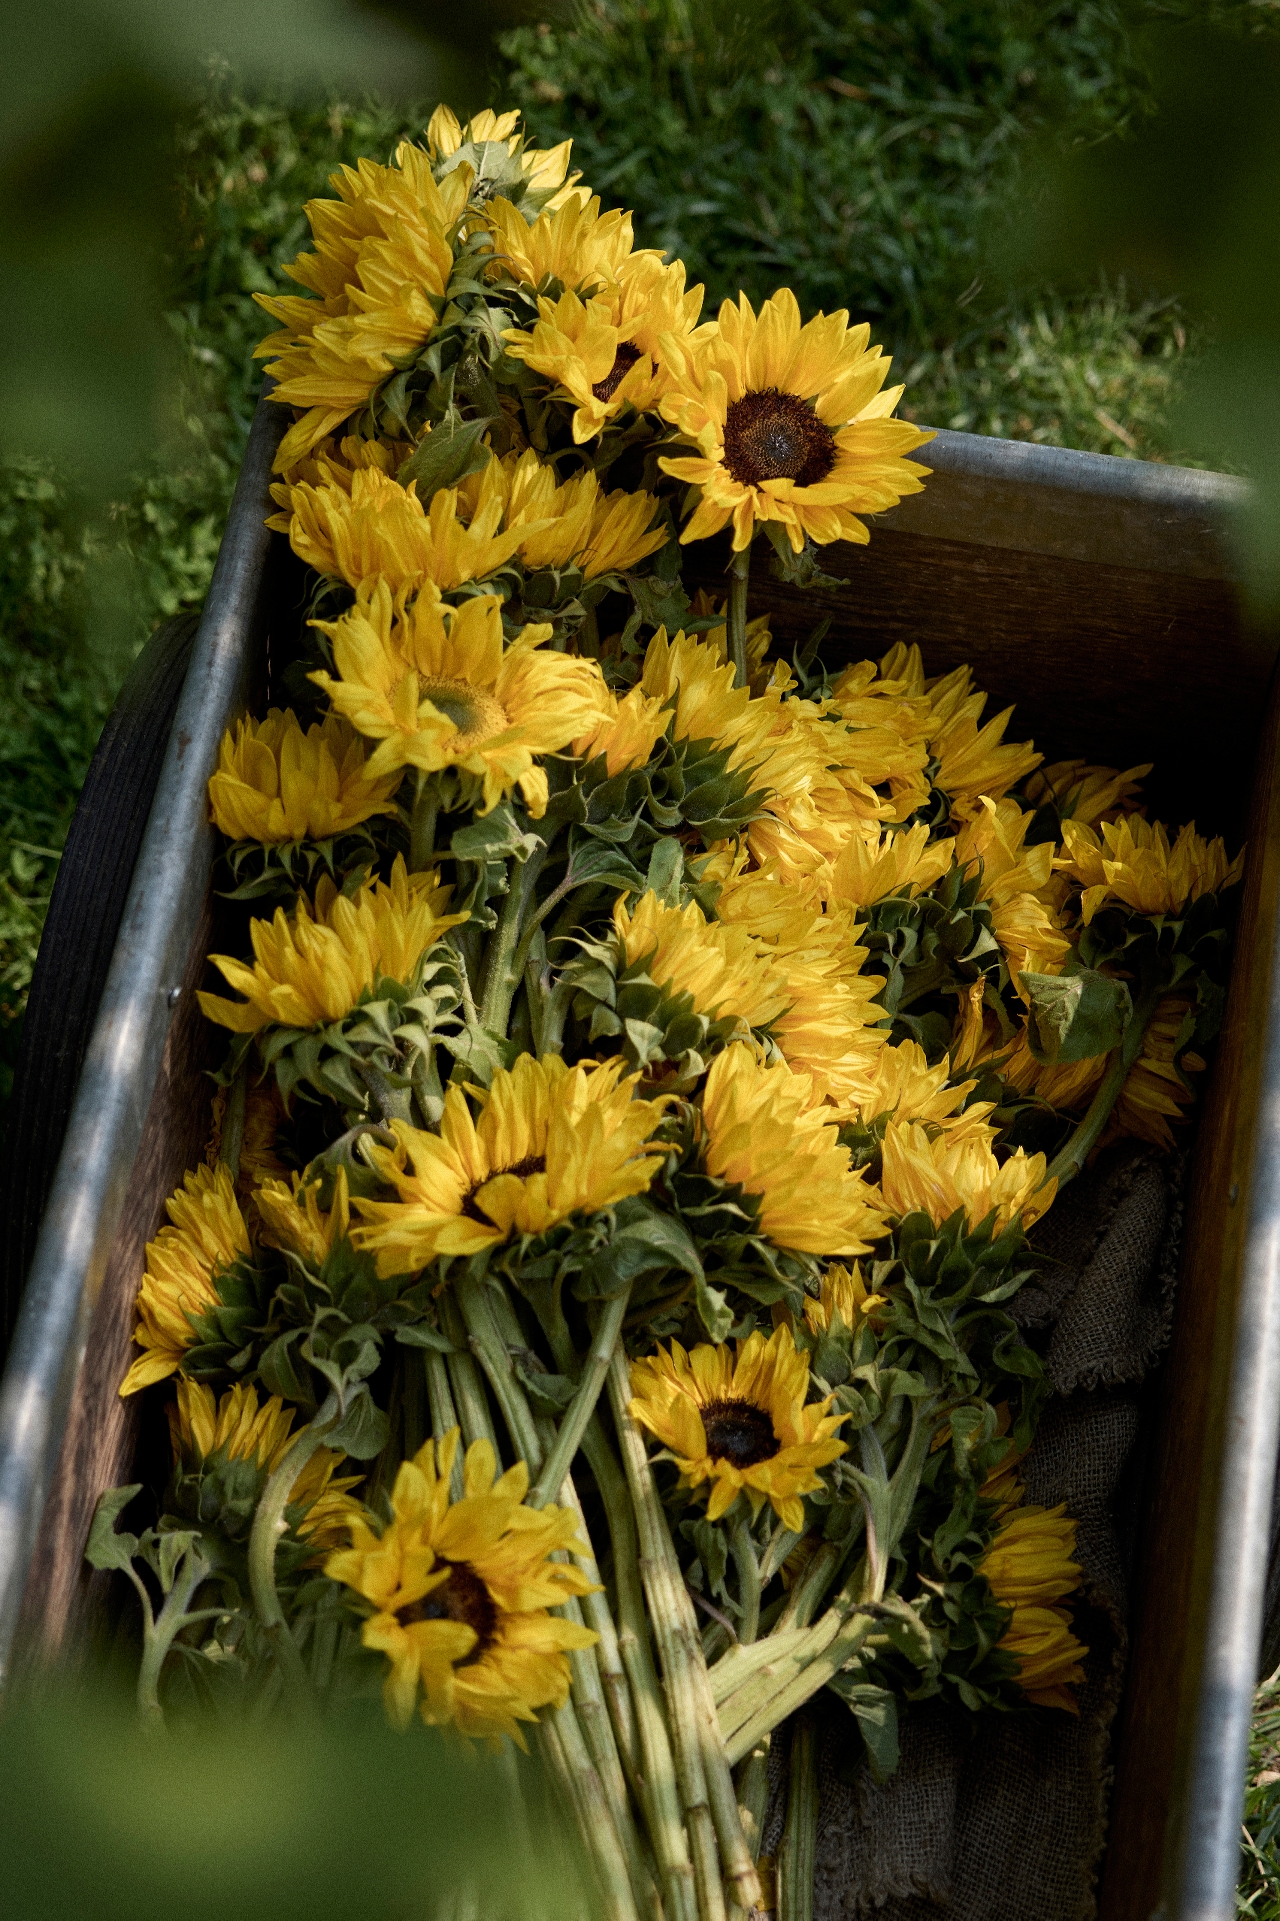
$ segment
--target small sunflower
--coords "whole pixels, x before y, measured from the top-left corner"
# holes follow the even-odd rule
[[[322,1210],[318,1198],[322,1182],[318,1177],[306,1182],[297,1172],[289,1180],[268,1179],[255,1191],[254,1200],[262,1225],[261,1238],[265,1243],[293,1251],[321,1268],[337,1243],[348,1235],[350,1224],[350,1199],[346,1168],[338,1165],[330,1207]]]
[[[838,1316],[848,1330],[853,1331],[862,1319],[884,1303],[885,1297],[867,1290],[860,1264],[856,1262],[850,1268],[834,1261],[825,1268],[821,1283],[821,1294],[817,1300],[806,1294],[803,1311],[806,1325],[815,1336],[830,1329],[834,1317]]]
[[[1019,993],[1021,972],[1054,972],[1070,952],[1070,939],[1057,927],[1054,913],[1053,844],[1047,841],[1027,847],[1024,841],[1035,815],[1023,811],[1015,799],[996,800],[982,795],[973,814],[960,828],[954,842],[955,860],[968,878],[980,877],[981,896],[992,909],[992,925]]]
[[[483,491],[467,521],[459,517],[460,489],[437,490],[425,508],[418,498],[415,481],[406,486],[372,465],[353,472],[349,489],[326,477],[317,484],[299,480],[289,488],[289,539],[296,555],[323,576],[341,579],[355,589],[379,576],[393,594],[407,596],[432,585],[443,593],[491,576],[540,528],[533,524],[501,531],[504,504],[500,486]]]
[[[651,526],[659,504],[654,496],[642,490],[604,492],[595,473],[589,468],[561,483],[552,467],[531,450],[517,457],[508,456],[485,471],[480,483],[503,487],[507,530],[527,529],[519,539],[518,552],[526,570],[576,565],[588,581],[607,573],[627,570],[667,543],[667,528]]]
[[[635,1078],[621,1079],[621,1061],[569,1068],[554,1054],[542,1060],[521,1054],[510,1072],[498,1069],[475,1122],[461,1088],[448,1089],[438,1136],[395,1120],[396,1149],[366,1148],[373,1167],[399,1197],[395,1202],[354,1201],[363,1222],[352,1241],[376,1254],[380,1275],[417,1270],[441,1255],[468,1255],[499,1245],[515,1235],[541,1235],[575,1215],[599,1212],[625,1197],[646,1191],[668,1149],[650,1141],[665,1112],[665,1102],[634,1099]]]
[[[278,1395],[261,1405],[254,1387],[247,1382],[235,1385],[216,1401],[213,1392],[199,1381],[179,1380],[176,1401],[167,1410],[174,1460],[185,1473],[200,1475],[216,1458],[251,1462],[266,1481],[296,1438],[292,1431],[296,1410],[286,1407]],[[347,1491],[360,1483],[361,1475],[333,1478],[346,1457],[337,1451],[320,1447],[302,1468],[288,1498],[288,1508],[304,1510],[294,1524],[294,1532],[319,1555],[345,1545],[352,1522],[364,1514],[361,1505]]]
[[[610,690],[601,716],[594,727],[574,740],[571,750],[579,758],[588,762],[603,753],[610,778],[629,769],[644,767],[652,757],[657,743],[666,734],[670,715],[665,703],[645,693],[642,687],[636,685],[620,700]]]
[[[1022,1504],[1022,1487],[1015,1475],[1010,1484],[1000,1524],[978,1567],[998,1601],[1011,1609],[1011,1620],[997,1645],[1018,1661],[1020,1689],[1032,1703],[1079,1713],[1071,1688],[1087,1679],[1080,1660],[1088,1651],[1071,1631],[1071,1616],[1059,1603],[1079,1588],[1082,1569],[1072,1558],[1078,1524],[1067,1517],[1064,1505],[1052,1509]],[[1003,1494],[1010,1477],[1001,1477]],[[989,1481],[983,1492],[996,1492]]]
[[[654,985],[673,997],[688,995],[695,1012],[713,1019],[736,1018],[746,1030],[766,1030],[786,1011],[789,1001],[784,978],[746,929],[707,920],[694,900],[681,909],[667,906],[650,890],[629,906],[621,895],[613,908],[614,935],[626,968],[642,965]]]
[[[846,1450],[836,1431],[846,1416],[828,1414],[833,1396],[806,1406],[810,1371],[807,1353],[797,1348],[790,1329],[780,1325],[768,1339],[756,1330],[732,1352],[727,1345],[701,1345],[688,1352],[678,1344],[632,1363],[630,1414],[672,1453],[685,1484],[695,1488],[708,1484],[708,1520],[717,1521],[744,1492],[755,1515],[767,1499],[786,1529],[800,1533],[804,1526],[803,1495],[821,1487],[819,1471]]]
[[[189,1318],[218,1305],[217,1275],[250,1251],[249,1235],[227,1166],[212,1167],[202,1166],[184,1175],[183,1185],[166,1204],[169,1222],[146,1247],[146,1265],[137,1300],[138,1323],[133,1339],[144,1351],[131,1365],[118,1392],[124,1398],[175,1373],[196,1337]]]
[[[239,1003],[201,991],[198,997],[203,1012],[211,1020],[238,1033],[251,1034],[271,1025],[312,1030],[345,1018],[383,977],[408,984],[422,956],[466,916],[446,914],[450,888],[440,886],[434,870],[407,875],[402,857],[397,857],[390,882],[363,883],[352,898],[341,894],[326,875],[316,890],[314,913],[302,896],[292,919],[279,907],[271,921],[254,919],[249,930],[255,958],[252,967],[231,956],[210,955],[230,985],[247,998]]]
[[[1051,806],[1060,820],[1072,819],[1088,827],[1096,827],[1101,820],[1114,814],[1136,799],[1141,790],[1141,782],[1152,770],[1152,763],[1140,764],[1123,771],[1091,764],[1083,759],[1072,759],[1040,767],[1026,780],[1022,791],[1035,808]]]
[[[955,844],[952,838],[931,842],[928,827],[921,822],[909,828],[896,829],[869,822],[858,825],[822,878],[827,898],[858,908],[867,908],[890,896],[908,894],[914,898],[940,880],[951,867]]]
[[[629,263],[641,257],[661,261],[661,252],[652,249],[639,256],[635,255],[631,213],[613,209],[601,215],[599,199],[572,200],[556,209],[543,212],[531,224],[511,202],[496,196],[485,208],[485,223],[493,236],[494,271],[501,271],[535,289],[552,279],[566,288],[592,293],[602,286],[615,284]]]
[[[866,324],[849,330],[846,310],[802,324],[795,296],[785,288],[765,302],[758,317],[745,295],[722,305],[717,322],[691,340],[668,336],[662,343],[672,382],[661,402],[662,414],[698,445],[698,456],[661,459],[663,471],[702,490],[699,502],[680,539],[685,542],[706,538],[732,522],[734,550],[748,548],[758,523],[775,522],[784,529],[793,551],[801,552],[807,537],[820,545],[841,539],[864,543],[870,536],[857,514],[879,512],[920,489],[928,470],[903,457],[933,438],[931,433],[890,417],[903,389],[881,391],[890,363],[871,347]]]
[[[886,1210],[898,1217],[922,1209],[939,1227],[961,1208],[965,1212],[970,1229],[976,1229],[994,1212],[993,1232],[1000,1234],[1016,1217],[1028,1229],[1047,1212],[1057,1192],[1057,1179],[1046,1179],[1046,1157],[1042,1152],[1028,1157],[1021,1148],[1000,1164],[989,1146],[989,1128],[955,1137],[944,1134],[931,1138],[923,1124],[896,1121],[888,1126],[884,1137],[881,1189]]]
[[[510,646],[504,646],[500,603],[494,595],[476,595],[454,610],[425,590],[407,611],[381,579],[359,591],[355,606],[337,621],[313,623],[330,637],[338,679],[321,671],[311,676],[360,733],[379,741],[367,766],[372,777],[409,765],[431,773],[451,766],[474,778],[482,793],[481,813],[487,813],[517,786],[535,819],[546,811],[548,778],[534,758],[559,751],[596,721],[605,708],[605,683],[596,662],[540,648],[553,632],[549,624],[526,625]]]
[[[267,370],[276,382],[271,399],[303,412],[283,438],[274,467],[284,473],[369,404],[380,386],[398,367],[411,366],[433,335],[454,263],[450,232],[466,207],[471,171],[460,168],[437,185],[428,153],[405,141],[388,167],[363,158],[355,168],[344,166],[330,178],[339,198],[313,200],[305,207],[316,251],[301,254],[284,271],[314,297],[254,295],[255,300],[283,326],[255,349],[257,357],[272,356]]]
[[[931,736],[929,750],[937,764],[932,783],[948,798],[955,821],[970,819],[980,810],[983,800],[1000,801],[1011,787],[1038,766],[1043,758],[1030,743],[1006,743],[1002,737],[1014,710],[1010,707],[979,728],[977,716],[963,707]],[[986,697],[975,695],[979,714]]]
[[[1205,1071],[1205,1059],[1189,1051],[1178,1051],[1178,1044],[1193,1008],[1190,996],[1174,993],[1161,998],[1147,1028],[1138,1060],[1129,1072],[1103,1141],[1126,1136],[1141,1139],[1169,1152],[1177,1145],[1168,1123],[1185,1121],[1194,1096],[1183,1075]],[[1104,1058],[1093,1063],[1101,1073],[1106,1063]]]
[[[305,839],[322,840],[345,833],[376,815],[394,813],[398,773],[375,781],[367,777],[364,746],[352,727],[334,715],[303,730],[292,710],[271,709],[263,720],[242,719],[224,734],[217,769],[209,781],[210,809],[215,826],[231,840],[254,840],[268,845]]]
[[[759,1233],[778,1246],[821,1256],[866,1254],[886,1230],[877,1192],[851,1167],[849,1150],[839,1144],[837,1128],[823,1120],[824,1109],[813,1107],[809,1076],[794,1073],[785,1064],[763,1067],[752,1047],[734,1042],[713,1060],[701,1097],[704,1160],[709,1173],[755,1200]]]
[[[617,279],[587,298],[568,287],[556,300],[544,296],[538,300],[538,318],[531,329],[511,329],[503,336],[508,353],[554,384],[560,395],[574,404],[571,427],[575,445],[592,439],[625,410],[655,411],[671,387],[670,349],[693,333],[701,309],[703,287],[685,288],[685,267],[678,261],[665,267],[656,253],[639,253],[620,264]]]
[[[352,1546],[329,1557],[324,1573],[357,1592],[374,1610],[364,1624],[362,1642],[390,1660],[383,1696],[390,1719],[403,1728],[417,1708],[427,1725],[455,1725],[463,1735],[497,1744],[504,1733],[525,1747],[519,1724],[537,1722],[539,1708],[564,1706],[571,1682],[567,1651],[591,1647],[598,1638],[593,1631],[548,1612],[572,1597],[595,1591],[586,1574],[561,1557],[582,1551],[576,1514],[554,1506],[536,1512],[521,1505],[528,1488],[528,1469],[520,1462],[498,1478],[494,1451],[487,1441],[475,1441],[465,1454],[463,1498],[450,1503],[449,1484],[460,1437],[456,1428],[400,1466],[392,1495],[393,1518],[380,1535],[364,1520],[351,1526]]]
[[[1132,814],[1114,822],[1101,822],[1099,834],[1071,818],[1062,823],[1064,854],[1056,864],[1082,890],[1081,915],[1086,926],[1103,904],[1116,899],[1144,915],[1178,914],[1192,901],[1238,883],[1243,873],[1244,850],[1229,862],[1222,839],[1207,841],[1196,834],[1193,822],[1181,828],[1171,848],[1165,826]]]
[[[993,1102],[964,1103],[976,1085],[975,1080],[952,1081],[952,1063],[946,1055],[931,1069],[923,1048],[910,1039],[896,1046],[885,1046],[876,1054],[874,1068],[859,1091],[858,1116],[867,1126],[886,1115],[900,1122],[917,1122],[954,1140],[973,1133],[985,1142],[990,1135],[986,1122],[995,1106]]]
[[[567,139],[548,151],[530,147],[520,128],[520,115],[516,110],[497,114],[491,109],[480,110],[464,127],[450,108],[441,103],[433,113],[426,129],[427,150],[438,171],[447,174],[448,167],[466,163],[475,173],[472,196],[481,202],[489,198],[490,175],[484,150],[489,147],[501,148],[519,170],[521,206],[536,211],[588,198],[586,189],[577,186],[581,174],[568,172],[573,141]]]

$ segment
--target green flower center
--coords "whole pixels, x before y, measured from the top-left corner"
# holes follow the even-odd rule
[[[745,1469],[774,1457],[781,1450],[771,1419],[765,1410],[749,1402],[727,1398],[708,1403],[701,1410],[708,1455],[713,1459],[722,1459],[739,1469]]]
[[[724,462],[732,477],[744,486],[755,486],[769,480],[791,478],[799,486],[813,486],[824,480],[834,466],[837,449],[834,435],[811,407],[793,394],[774,388],[750,392],[728,407],[724,431]]]
[[[463,678],[429,677],[419,682],[419,699],[428,701],[457,728],[459,738],[450,745],[455,748],[464,748],[506,731],[509,724],[506,712],[494,698]]]
[[[592,386],[593,397],[602,402],[610,400],[629,371],[641,358],[640,350],[628,342],[620,342],[617,348],[613,364],[605,378]]]
[[[483,1580],[465,1563],[444,1563],[448,1568],[448,1578],[425,1596],[397,1610],[397,1618],[403,1626],[431,1620],[451,1620],[472,1627],[477,1637],[473,1648],[457,1665],[465,1668],[481,1658],[496,1636],[498,1620],[497,1608]]]

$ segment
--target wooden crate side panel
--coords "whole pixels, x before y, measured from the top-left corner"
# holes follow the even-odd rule
[[[122,1401],[117,1390],[132,1357],[136,1296],[144,1268],[145,1246],[165,1220],[165,1203],[188,1169],[202,1161],[209,1134],[213,1086],[205,1071],[214,1064],[209,1030],[195,998],[209,948],[211,922],[207,914],[192,949],[103,1284],[94,1309],[89,1338],[29,1576],[18,1631],[19,1663],[26,1669],[64,1656],[73,1661],[81,1658],[100,1630],[109,1576],[94,1573],[82,1559],[94,1508],[103,1490],[133,1480],[139,1435],[139,1400]]]
[[[1118,1735],[1116,1777],[1099,1921],[1143,1921],[1155,1911],[1177,1865],[1178,1809],[1186,1778],[1206,1628],[1205,1609],[1213,1544],[1212,1510],[1224,1444],[1224,1411],[1231,1365],[1254,1126],[1260,1096],[1262,1053],[1259,1041],[1267,1004],[1271,956],[1280,928],[1280,691],[1274,684],[1266,713],[1250,826],[1250,844],[1226,1013],[1199,1127],[1172,1347],[1165,1371],[1139,1592],[1135,1597],[1133,1651]]]

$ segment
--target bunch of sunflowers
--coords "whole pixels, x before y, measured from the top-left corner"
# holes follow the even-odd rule
[[[923,483],[882,355],[843,312],[803,322],[789,291],[700,320],[701,294],[568,173],[569,149],[531,150],[511,114],[457,122],[446,108],[385,167],[364,160],[307,209],[316,246],[289,269],[304,293],[267,299],[272,399],[290,408],[272,519],[310,571],[309,623],[276,707],[227,734],[209,794],[243,951],[212,956],[231,993],[200,998],[228,1040],[208,1164],[190,1172],[148,1254],[125,1393],[167,1398],[173,1468],[141,1536],[119,1529],[136,1487],[103,1497],[88,1553],[133,1580],[144,1612],[139,1704],[154,1719],[193,1701],[282,1698],[303,1719],[379,1686],[394,1721],[539,1754],[589,1863],[591,1912],[696,1921],[811,1903],[816,1807],[812,1703],[833,1692],[877,1781],[896,1766],[899,1707],[944,1692],[975,1712],[1074,1711],[1085,1649],[1073,1631],[1074,1521],[1027,1503],[1018,1471],[1043,1399],[1042,1369],[1007,1308],[1032,1269],[1026,1234],[1098,1145],[1125,1133],[1168,1146],[1217,1021],[1227,957],[1222,895],[1240,876],[1221,844],[1149,822],[1136,802],[1146,767],[1044,766],[960,670],[930,680],[915,646],[829,674],[814,638],[785,662],[747,598],[753,553],[791,583],[824,585],[817,554]],[[682,549],[727,533],[727,606],[682,587]],[[760,1862],[772,1741],[791,1743],[785,1833],[776,1863]]]

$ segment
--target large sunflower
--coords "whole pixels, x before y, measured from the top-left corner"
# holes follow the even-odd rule
[[[951,866],[955,844],[951,838],[930,842],[929,829],[923,822],[901,830],[869,822],[859,824],[821,878],[827,898],[858,908],[868,907],[889,896],[903,894],[915,897],[942,878]]]
[[[1028,1157],[1021,1147],[1001,1164],[991,1149],[989,1127],[959,1135],[941,1134],[931,1138],[923,1124],[896,1121],[887,1127],[884,1140],[881,1190],[885,1207],[899,1217],[922,1209],[939,1227],[961,1208],[973,1230],[994,1212],[993,1232],[1000,1233],[1016,1218],[1028,1229],[1049,1209],[1057,1190],[1057,1179],[1046,1179],[1046,1158],[1042,1152]]]
[[[296,1410],[286,1407],[278,1395],[260,1405],[255,1388],[250,1383],[237,1383],[216,1402],[213,1392],[199,1381],[179,1380],[176,1401],[167,1411],[175,1463],[187,1474],[200,1475],[223,1460],[252,1462],[264,1483],[297,1437],[292,1432]],[[288,1497],[288,1508],[303,1510],[294,1524],[294,1532],[319,1555],[345,1544],[352,1522],[363,1514],[362,1506],[347,1493],[363,1478],[359,1475],[333,1478],[346,1457],[336,1450],[317,1448],[301,1470]]]
[[[810,540],[866,542],[869,533],[857,514],[879,512],[920,489],[927,470],[903,457],[933,438],[931,433],[890,417],[903,389],[881,391],[890,362],[868,346],[869,327],[849,328],[847,311],[818,316],[803,327],[794,294],[783,288],[764,303],[758,318],[746,296],[722,305],[717,322],[690,341],[670,334],[661,343],[671,382],[660,403],[662,414],[698,445],[698,456],[665,458],[658,464],[673,477],[702,489],[698,504],[681,537],[684,543],[714,534],[732,521],[734,550],[748,547],[759,522],[778,522],[797,553]]]
[[[671,387],[669,344],[685,340],[696,326],[703,296],[702,286],[686,289],[683,263],[664,266],[659,255],[636,253],[620,265],[617,279],[587,298],[569,288],[557,298],[539,298],[538,319],[531,329],[510,329],[504,336],[507,351],[552,383],[560,396],[573,403],[572,434],[577,445],[593,438],[628,407],[640,412],[655,410]]]
[[[1164,823],[1152,823],[1134,814],[1113,822],[1102,821],[1099,833],[1071,818],[1062,823],[1064,852],[1057,865],[1082,890],[1081,913],[1086,926],[1103,904],[1116,899],[1144,915],[1174,915],[1204,894],[1215,894],[1239,881],[1243,872],[1244,850],[1231,862],[1221,838],[1209,842],[1196,834],[1193,822],[1181,828],[1171,848]]]
[[[290,506],[288,533],[294,552],[319,573],[359,588],[377,576],[397,595],[409,595],[429,585],[447,592],[471,581],[485,579],[507,563],[525,541],[540,530],[540,523],[502,529],[504,502],[500,484],[483,489],[466,519],[459,516],[460,489],[439,489],[425,508],[417,496],[416,481],[405,486],[373,465],[353,471],[348,488],[325,474],[315,484],[300,479],[287,490]]]
[[[579,1213],[593,1213],[648,1188],[667,1149],[649,1141],[665,1111],[665,1102],[634,1099],[635,1078],[621,1079],[621,1061],[568,1068],[557,1055],[540,1060],[521,1054],[510,1072],[498,1069],[475,1122],[461,1088],[449,1088],[438,1136],[395,1121],[396,1149],[366,1148],[373,1167],[400,1198],[393,1202],[354,1201],[364,1223],[352,1240],[376,1254],[380,1274],[395,1274],[421,1268],[440,1255],[471,1255],[520,1234],[539,1235]]]
[[[837,1128],[823,1120],[824,1109],[812,1107],[812,1087],[808,1075],[794,1073],[785,1064],[763,1067],[753,1047],[734,1042],[713,1060],[701,1098],[704,1157],[709,1174],[740,1190],[755,1203],[759,1233],[778,1246],[823,1256],[864,1254],[887,1231],[876,1190],[851,1168],[849,1150],[839,1144]]]
[[[445,914],[450,888],[440,886],[434,870],[407,875],[402,857],[397,856],[390,882],[363,883],[352,898],[339,893],[327,875],[316,890],[314,914],[302,896],[291,920],[280,907],[271,921],[254,919],[249,930],[255,958],[252,967],[231,956],[210,955],[230,985],[247,998],[239,1003],[201,991],[198,998],[205,1016],[237,1033],[252,1034],[271,1024],[311,1030],[345,1018],[383,976],[407,984],[423,954],[467,916]]]
[[[756,1330],[732,1352],[727,1345],[701,1345],[688,1352],[677,1342],[631,1364],[632,1416],[672,1453],[685,1483],[692,1487],[708,1486],[708,1519],[718,1520],[744,1492],[755,1515],[767,1499],[785,1527],[798,1534],[804,1527],[803,1495],[821,1487],[819,1471],[846,1450],[835,1432],[846,1416],[828,1414],[833,1396],[806,1406],[810,1361],[786,1326],[779,1326],[768,1339]]]
[[[379,1535],[365,1521],[352,1524],[352,1547],[328,1557],[326,1575],[356,1591],[373,1609],[363,1628],[363,1645],[386,1654],[391,1665],[383,1689],[388,1716],[405,1727],[417,1706],[428,1725],[454,1724],[464,1735],[497,1744],[504,1733],[524,1747],[519,1723],[536,1722],[538,1708],[563,1706],[570,1686],[568,1651],[593,1646],[596,1633],[548,1612],[571,1598],[594,1590],[588,1576],[559,1555],[582,1549],[576,1514],[554,1506],[535,1511],[521,1506],[528,1487],[528,1469],[520,1462],[498,1478],[492,1445],[478,1440],[465,1452],[463,1498],[450,1503],[449,1485],[459,1438],[456,1428],[400,1466],[392,1495],[393,1518]]]
[[[499,197],[489,201],[484,218],[494,240],[494,272],[502,272],[534,289],[550,279],[589,295],[602,286],[615,284],[631,263],[646,258],[661,262],[660,250],[634,253],[633,214],[614,209],[602,214],[598,197],[583,203],[575,199],[539,215],[531,224],[511,202]]]
[[[652,526],[659,502],[645,490],[604,492],[595,473],[589,467],[561,483],[554,468],[531,450],[497,460],[459,489],[462,500],[469,504],[472,486],[478,512],[487,494],[503,496],[506,529],[518,537],[518,552],[526,570],[576,565],[587,580],[632,567],[667,542],[667,528]]]
[[[126,1397],[175,1373],[196,1337],[189,1318],[219,1304],[215,1277],[250,1250],[249,1236],[226,1165],[213,1168],[202,1166],[184,1175],[183,1185],[166,1204],[169,1220],[146,1249],[146,1268],[137,1299],[138,1324],[133,1339],[144,1351],[131,1365],[118,1392]]]
[[[321,840],[342,834],[376,815],[394,813],[399,773],[372,780],[367,776],[365,747],[356,732],[338,716],[329,716],[303,730],[292,710],[270,709],[264,720],[242,719],[224,734],[217,769],[209,781],[210,808],[215,826],[231,840],[247,839],[270,844],[306,839]]]
[[[379,742],[368,763],[371,777],[410,765],[428,773],[453,766],[479,783],[484,814],[518,786],[530,813],[540,818],[548,802],[547,776],[534,757],[557,752],[596,721],[606,707],[605,684],[597,663],[540,648],[553,632],[549,624],[527,625],[509,647],[504,647],[500,602],[494,595],[476,595],[455,610],[426,588],[407,611],[382,580],[360,590],[354,607],[337,621],[313,623],[330,636],[338,679],[320,671],[312,676],[359,732]]]

